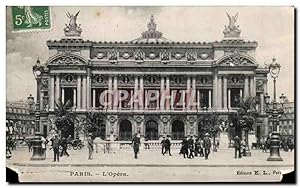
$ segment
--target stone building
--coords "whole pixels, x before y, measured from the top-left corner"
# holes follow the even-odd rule
[[[260,117],[254,129],[261,134],[268,133],[267,119],[264,113],[264,94],[266,90],[268,68],[260,67],[255,57],[255,53],[258,43],[254,41],[246,41],[240,37],[241,30],[232,22],[223,30],[224,37],[221,41],[209,42],[179,42],[169,40],[163,37],[163,33],[158,30],[152,15],[147,25],[148,29],[136,40],[115,42],[101,41],[97,42],[83,39],[80,36],[82,30],[76,22],[64,28],[65,36],[59,40],[48,40],[47,45],[49,49],[49,58],[42,66],[42,77],[40,89],[41,101],[40,100],[41,114],[40,127],[42,132],[49,131],[50,127],[48,119],[54,120],[55,101],[60,100],[64,103],[69,100],[79,120],[74,126],[82,126],[88,111],[100,114],[97,120],[98,136],[104,139],[112,135],[119,140],[129,140],[133,134],[138,133],[144,138],[151,140],[157,140],[163,135],[170,134],[173,140],[180,140],[186,135],[203,135],[207,128],[207,122],[202,121],[204,116],[215,114],[222,119],[226,120],[231,113],[236,113],[238,99],[256,96],[257,108],[260,112]],[[120,90],[127,93],[125,98]],[[70,133],[74,133],[74,129],[70,127]]]
[[[278,130],[281,135],[287,135],[294,136],[295,116],[294,118],[294,102],[287,102],[283,104],[283,110],[284,112],[279,119],[279,130]]]
[[[17,136],[17,135],[21,136],[34,135],[35,123],[35,117],[33,113],[31,113],[31,108],[25,102],[21,101],[16,101],[18,102],[7,102],[6,105],[6,130],[7,134]]]

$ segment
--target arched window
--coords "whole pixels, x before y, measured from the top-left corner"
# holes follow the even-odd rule
[[[147,122],[146,125],[145,131],[146,139],[149,140],[158,140],[158,126],[157,122],[153,121],[155,120],[151,120]]]
[[[172,139],[175,140],[180,140],[184,138],[184,122],[180,120],[175,120],[172,124]]]
[[[126,141],[131,140],[132,136],[132,125],[130,121],[128,120],[123,120],[120,122],[119,133],[119,140],[124,141]]]

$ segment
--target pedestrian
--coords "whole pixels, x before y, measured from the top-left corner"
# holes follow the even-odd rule
[[[42,143],[42,156],[46,158],[46,149],[47,141],[42,135],[41,139]]]
[[[167,135],[167,137],[165,141],[165,150],[163,154],[163,155],[167,153],[168,152],[171,157],[172,155],[170,151],[171,147],[171,139],[169,135]]]
[[[199,138],[196,138],[195,145],[195,156],[199,156],[200,152],[201,145],[200,140]]]
[[[205,160],[207,160],[210,153],[211,143],[211,138],[210,140],[209,135],[210,134],[206,133],[204,138],[203,141],[203,146],[204,150]]]
[[[61,143],[62,151],[60,155],[61,158],[63,155],[67,155],[69,158],[69,155],[67,151],[67,139],[66,141],[65,137],[63,137]]]
[[[93,145],[94,145],[92,137],[92,133],[89,133],[88,140],[87,138],[88,146],[88,152],[89,150],[88,159],[91,160],[92,159],[93,149]]]
[[[195,153],[194,148],[194,140],[192,134],[188,140],[188,146],[189,154],[188,158],[191,158],[189,159],[194,158],[194,151]]]
[[[188,157],[188,145],[187,136],[185,136],[182,141],[182,146],[179,154],[183,154],[184,159],[185,158]]]
[[[137,135],[136,133],[134,137],[132,140],[132,146],[134,150],[134,158],[136,159],[139,157],[137,155],[139,151],[139,147],[141,144],[140,139]]]
[[[235,136],[233,140],[234,140],[235,155],[235,160],[237,158],[237,154],[239,158],[243,157],[241,155],[241,142],[238,136]]]
[[[67,139],[67,146],[70,144],[72,147],[72,142],[73,140],[71,135],[69,135]]]
[[[166,142],[166,139],[164,135],[163,138],[161,142],[162,147],[161,152],[164,156],[165,152]]]
[[[57,160],[58,163],[59,161],[59,153],[60,139],[59,140],[57,133],[56,135],[55,133],[54,138],[50,139],[52,140],[52,147],[54,154],[54,160],[51,162],[55,162]]]

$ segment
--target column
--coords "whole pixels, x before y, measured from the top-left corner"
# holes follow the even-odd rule
[[[231,108],[231,89],[228,89],[228,108]]]
[[[74,88],[73,91],[73,107],[76,107],[76,88]]]
[[[254,74],[253,81],[253,93],[254,95],[252,96],[256,97],[256,77]]]
[[[192,99],[191,98],[190,102],[191,107],[193,110],[196,109],[195,100],[196,102],[195,98],[196,100],[196,77],[192,77],[192,91],[191,95]]]
[[[249,96],[249,85],[248,81],[249,79],[247,75],[245,77],[244,94],[244,99],[248,98]]]
[[[243,91],[244,90],[240,89],[240,96],[242,99],[243,95]]]
[[[169,76],[167,76],[166,79],[166,96],[165,94],[166,98],[166,110],[169,110],[170,108],[170,83]],[[173,103],[171,105],[173,108]],[[171,95],[171,98],[173,101],[172,97]]]
[[[50,75],[50,94],[49,92],[50,96],[50,101],[49,99],[50,103],[50,109],[53,110],[54,108],[54,93],[55,89],[54,82],[54,76],[52,75]]]
[[[183,103],[182,104],[183,107],[182,107],[184,111],[186,108],[186,103],[187,105],[185,98],[186,100],[186,93],[185,89],[182,93],[183,97],[182,95],[183,102],[182,100]],[[173,97],[172,96],[172,98],[173,98]]]
[[[220,75],[218,78],[218,85],[217,89],[218,93],[218,98],[217,102],[218,106],[218,109],[221,109],[222,107],[222,79]]]
[[[197,107],[199,111],[201,109],[200,102],[200,90],[197,90]]]
[[[145,110],[149,109],[148,108],[148,93],[146,89],[145,92],[145,103],[144,107],[145,105]]]
[[[183,93],[186,93],[186,97],[182,98],[184,99],[184,102],[186,105],[187,110],[191,109],[190,108],[190,103],[191,89],[191,78],[189,77],[187,77],[187,85],[186,92]]]
[[[134,104],[134,109],[137,110],[138,108],[138,102],[136,102],[136,100],[138,97],[138,76],[135,76],[135,81],[134,92],[134,96],[133,100]]]
[[[218,96],[217,98],[218,95],[217,90],[218,81],[218,77],[217,73],[214,74],[213,87],[213,104],[214,108],[215,108],[219,107],[217,105],[218,101],[217,103]]]
[[[158,111],[159,107],[159,91],[157,89],[156,96],[158,96],[156,102],[156,108]]]
[[[82,109],[86,110],[87,108],[87,101],[86,103],[87,97],[86,98],[87,94],[87,79],[85,75],[84,74],[82,81],[83,82],[82,85]]]
[[[113,109],[116,110],[117,110],[118,106],[118,88],[117,83],[118,85],[117,81],[118,83],[117,76],[114,76],[113,83],[113,99],[114,97],[113,104]]]
[[[87,75],[87,93],[86,91],[87,95],[86,99],[87,103],[87,109],[90,109],[91,105],[91,80],[90,75],[90,71],[88,68]]]
[[[140,96],[139,94],[140,101],[139,99],[140,103],[139,102],[140,106],[139,109],[143,110],[144,106],[144,90],[143,81],[143,77],[141,74],[140,79]]]
[[[91,89],[93,90],[93,99],[92,108],[95,108],[96,106],[96,89],[95,88]]]
[[[211,101],[212,97],[211,89],[209,89],[209,107],[207,108],[212,108],[212,99]]]
[[[56,98],[55,96],[55,101],[58,102],[60,97],[60,79],[59,75],[56,75],[56,89],[55,94]]]
[[[62,102],[62,104],[65,104],[65,99],[64,88],[61,88],[62,94],[62,98],[61,96]]]
[[[263,115],[264,111],[264,94],[262,93],[260,93],[260,111]]]
[[[254,80],[252,76],[249,78],[250,82],[250,95],[251,97],[255,97],[254,90]]]
[[[113,96],[112,93],[113,92],[112,87],[112,76],[109,76],[108,85],[108,102],[107,100],[108,105],[108,109],[111,110],[112,108],[113,103],[112,96]]]
[[[77,108],[80,109],[81,109],[81,75],[78,75],[77,78]]]
[[[223,109],[227,109],[227,78],[225,75],[223,78],[223,105],[224,103]]]
[[[163,110],[164,110],[165,104],[165,81],[164,83],[165,79],[164,76],[161,76],[161,81],[160,94],[160,98],[159,96],[160,100],[160,109]]]
[[[133,106],[134,102],[133,104],[134,100],[133,95],[133,90],[130,90],[130,108],[132,111],[133,108]]]

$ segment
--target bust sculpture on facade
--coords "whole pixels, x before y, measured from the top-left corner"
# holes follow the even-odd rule
[[[240,36],[241,30],[240,30],[238,25],[236,25],[236,23],[238,16],[238,12],[235,16],[231,16],[227,13],[226,13],[229,20],[229,25],[227,26],[225,26],[225,30],[223,31],[225,39],[226,38],[236,38]]]
[[[78,26],[77,21],[77,17],[80,11],[78,11],[75,15],[71,14],[68,12],[67,11],[67,16],[70,20],[68,26],[66,23],[66,27],[64,29],[65,36],[75,36],[80,37],[82,30],[80,27],[80,23]]]

